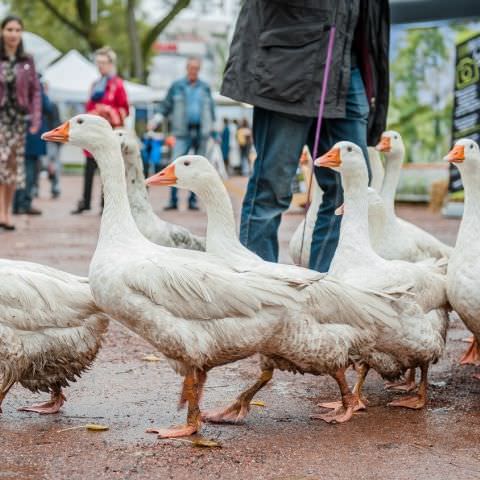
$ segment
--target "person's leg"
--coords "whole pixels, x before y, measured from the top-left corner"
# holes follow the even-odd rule
[[[192,141],[190,137],[177,137],[175,143],[172,154],[172,160],[173,160],[180,156],[187,154],[191,147]],[[178,208],[178,193],[176,187],[170,187],[170,197],[169,204],[165,208],[165,210],[176,209]]]
[[[243,201],[241,217],[240,240],[244,245],[267,261],[278,261],[278,228],[280,224],[282,214],[289,206],[292,198],[291,183],[297,169],[302,148],[306,142],[309,130],[313,120],[309,118],[283,114],[255,107],[253,118],[253,134],[257,155],[252,174],[249,180],[246,193]]]
[[[4,191],[4,210],[3,215],[4,219],[4,224],[8,227],[12,227],[13,225],[11,216],[12,208],[13,201],[16,188],[16,184],[8,184],[3,186],[5,187]],[[14,228],[9,228],[12,229]]]
[[[87,157],[86,161],[84,181],[85,181],[84,186],[84,196],[83,194],[84,208],[88,211],[91,207],[91,201],[93,186],[93,181],[96,168],[96,164],[95,160],[91,157]]]
[[[198,130],[192,138],[192,142],[191,147],[193,150],[195,155],[200,155],[205,156],[206,154],[208,141],[208,137],[200,137]],[[190,210],[198,210],[196,194],[193,192],[189,192],[188,206]]]
[[[47,147],[49,154],[49,159],[48,168],[49,178],[51,182],[51,194],[53,198],[57,198],[61,194],[60,183],[60,177],[62,169],[61,159],[60,158],[58,145],[50,142]]]
[[[241,174],[244,176],[248,176],[249,174],[248,150],[248,146],[242,146],[241,149]]]
[[[313,232],[309,267],[320,272],[327,272],[336,250],[339,238],[341,217],[334,214],[335,210],[343,201],[343,193],[339,174],[330,169],[315,167],[314,171],[317,180],[324,193]],[[347,98],[346,118],[340,119],[324,119],[322,129],[318,155],[325,153],[337,142],[344,140],[350,141],[360,146],[364,152],[368,168],[367,142],[366,144],[368,115],[369,109],[362,79],[359,70],[353,70]],[[311,129],[309,143],[313,147],[314,127]]]
[[[32,210],[32,204],[34,193],[36,179],[37,175],[38,163],[39,157],[31,155],[26,155],[25,160],[26,182],[24,199],[24,203],[20,207],[27,213]]]

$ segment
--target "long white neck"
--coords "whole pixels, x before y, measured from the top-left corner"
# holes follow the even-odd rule
[[[319,208],[322,202],[323,196],[323,191],[319,185],[315,175],[313,175],[312,180],[312,200],[307,211],[305,220],[308,229],[311,225],[312,230],[316,222],[317,217]]]
[[[246,253],[252,253],[242,245],[237,236],[235,220],[232,204],[229,196],[224,184],[218,175],[213,175],[206,181],[202,182],[202,185],[192,189],[199,197],[206,209],[208,221],[207,223],[206,246],[206,251],[223,257],[235,253],[245,254]]]
[[[463,247],[471,249],[472,243],[476,244],[480,235],[480,171],[476,169],[474,171],[462,172],[462,181],[464,186],[465,196],[464,211],[456,243],[456,247]]]
[[[355,258],[355,266],[369,263],[369,259],[377,258],[371,246],[369,235],[368,210],[368,178],[366,168],[362,175],[342,175],[342,183],[344,190],[344,212],[341,224],[339,243],[332,263],[331,272],[335,274],[335,269],[346,262],[347,264],[352,265],[351,259]]]
[[[379,153],[376,149],[372,147],[368,147],[368,152],[371,170],[372,176],[371,187],[378,192],[380,192],[382,187],[385,173],[383,165]]]
[[[146,215],[156,217],[148,197],[148,192],[145,183],[145,178],[142,170],[140,158],[136,158],[138,154],[134,153],[135,157],[129,159],[126,163],[126,181],[128,198],[133,216],[136,217],[139,215]]]
[[[104,206],[101,222],[99,241],[99,245],[104,242],[108,243],[127,238],[135,239],[139,237],[143,239],[133,219],[128,201],[124,167],[119,142],[114,138],[112,139],[106,139],[102,145],[91,150],[93,155],[97,159],[100,166],[100,176],[103,184]]]
[[[381,195],[386,211],[388,217],[394,216],[395,208],[395,195],[399,181],[403,160],[403,152],[394,152],[385,154],[386,159],[385,166],[385,172],[382,189],[381,190]]]

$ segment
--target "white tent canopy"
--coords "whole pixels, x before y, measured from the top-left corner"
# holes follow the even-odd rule
[[[36,34],[29,32],[23,32],[22,36],[25,48],[25,51],[33,55],[35,61],[35,65],[38,72],[43,73],[48,66],[59,57],[61,56],[61,52],[48,42]]]
[[[76,102],[83,103],[87,101],[92,83],[98,78],[99,74],[96,66],[77,51],[71,50],[59,60],[47,68],[44,72],[43,79],[48,85],[49,97],[56,102]],[[134,104],[139,103],[147,103],[160,100],[164,98],[165,92],[153,89],[149,87],[126,81],[124,83],[130,103]]]

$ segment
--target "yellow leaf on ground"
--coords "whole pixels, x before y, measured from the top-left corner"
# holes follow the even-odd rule
[[[218,442],[212,440],[201,438],[197,438],[199,439],[193,439],[191,444],[195,447],[206,448],[222,448],[222,445]]]
[[[255,401],[251,401],[250,404],[251,405],[255,406],[264,407],[266,406],[265,402],[258,400],[253,400]]]
[[[161,358],[156,356],[157,355],[149,354],[151,355],[146,355],[142,360],[150,362],[156,362],[161,360]]]
[[[87,430],[94,431],[105,431],[109,430],[109,427],[105,425],[95,424],[89,424],[85,425],[85,427]]]

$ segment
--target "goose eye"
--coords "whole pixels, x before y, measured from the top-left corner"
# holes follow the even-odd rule
[[[472,143],[470,146],[470,149],[473,149],[474,147]]]
[[[398,139],[398,136],[396,135],[395,134],[394,139]]]
[[[352,147],[347,147],[347,151],[350,152],[352,152]]]
[[[84,122],[84,120],[82,119],[78,119],[77,122],[77,124],[83,124]]]
[[[190,166],[191,161],[190,163],[190,161],[185,161],[183,164],[186,166]]]

